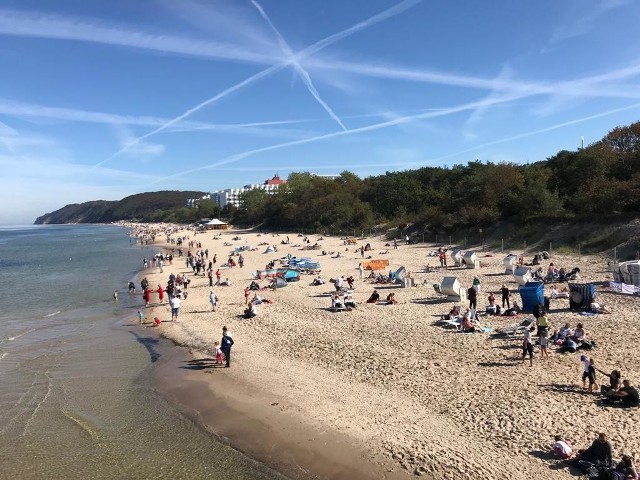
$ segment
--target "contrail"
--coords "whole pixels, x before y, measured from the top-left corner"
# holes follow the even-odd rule
[[[207,106],[241,89],[281,70],[293,63],[308,57],[337,42],[353,34],[401,13],[420,2],[422,0],[404,0],[398,4],[355,25],[321,40],[304,49],[282,63],[274,65],[252,76],[214,96],[204,101],[149,133],[137,138],[106,159],[92,166],[95,168],[111,160],[139,142],[162,131]]]
[[[564,122],[540,129],[511,136],[477,145],[473,147],[443,156],[420,162],[405,162],[401,164],[406,167],[423,165],[443,160],[486,147],[536,135],[568,126],[611,115],[640,107],[640,102],[631,105]],[[390,121],[344,132],[337,132],[303,140],[274,145],[237,154],[229,157],[217,163],[184,171],[176,174],[155,180],[150,184],[153,184],[199,171],[236,162],[255,154],[299,144],[308,143],[351,133],[356,133],[383,128],[399,122]],[[439,115],[445,115],[478,108],[480,102],[468,104],[441,110]],[[422,114],[409,117],[403,117],[397,120],[408,121],[421,118],[433,117],[438,115]],[[366,164],[361,167],[381,166],[388,165],[387,163],[383,165]],[[504,98],[499,101],[503,102],[512,100],[512,98]]]
[[[220,166],[239,161],[252,155],[287,147],[294,146],[345,136],[373,131],[422,119],[440,117],[491,105],[513,101],[529,96],[528,94],[513,94],[495,98],[486,98],[473,102],[438,110],[430,111],[418,114],[394,118],[387,121],[352,129],[345,131],[339,131],[308,138],[276,144],[236,154],[216,163],[180,172],[173,175],[156,180],[152,184],[158,183],[164,180],[181,176],[191,173]]]
[[[640,108],[640,102],[627,106],[614,109],[584,117],[564,122],[540,129],[511,136],[477,145],[473,147],[437,158],[426,161],[428,162],[436,162],[482,148],[499,144],[544,133],[568,126],[607,116],[633,109]],[[422,164],[426,162],[421,162]]]
[[[316,100],[335,121],[339,124],[342,129],[346,131],[347,129],[341,120],[326,102],[321,98],[308,73],[297,61],[293,60],[292,64],[309,91]],[[282,35],[272,22],[260,4],[255,0],[251,0],[251,2],[258,11],[262,17],[267,23],[274,33],[284,54],[289,58],[293,58],[293,52]]]

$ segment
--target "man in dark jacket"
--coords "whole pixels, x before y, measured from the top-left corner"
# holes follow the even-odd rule
[[[467,295],[469,302],[469,308],[472,309],[476,309],[477,307],[477,291],[475,287],[471,286],[467,291]]]
[[[589,448],[579,453],[579,459],[593,463],[597,463],[600,462],[608,466],[612,466],[612,445],[607,439],[606,434],[600,433],[598,437]]]
[[[220,348],[224,355],[226,360],[226,367],[230,367],[230,354],[231,348],[234,344],[232,337],[228,333],[227,328],[228,327],[224,326],[222,332],[222,337],[221,344]]]

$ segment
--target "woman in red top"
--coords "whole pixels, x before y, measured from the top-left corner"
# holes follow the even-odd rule
[[[145,306],[148,306],[150,301],[151,295],[151,290],[147,288],[146,288],[143,293],[143,297],[145,302]]]
[[[159,303],[163,303],[164,297],[164,291],[161,285],[158,285],[158,287],[157,291],[159,299]]]

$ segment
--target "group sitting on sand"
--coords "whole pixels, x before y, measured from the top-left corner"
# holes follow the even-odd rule
[[[339,293],[333,294],[331,297],[331,310],[335,312],[336,311],[344,309],[348,311],[356,308],[356,304],[351,294],[347,292],[343,294]]]
[[[395,295],[395,292],[392,292],[387,295],[386,300],[380,300],[380,295],[377,290],[374,290],[369,298],[366,303],[372,303],[388,305],[393,304],[397,304],[398,302]]]
[[[554,436],[553,453],[562,460],[566,460],[570,467],[579,470],[582,474],[586,475],[590,478],[598,478],[614,480],[638,479],[638,475],[633,465],[633,459],[630,455],[623,454],[620,461],[616,463],[613,459],[613,447],[605,433],[600,433],[588,448],[578,450],[574,456],[573,449],[569,442],[561,435]]]

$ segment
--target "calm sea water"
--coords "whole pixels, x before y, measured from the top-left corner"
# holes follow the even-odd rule
[[[0,478],[41,479],[73,478],[94,479],[128,478],[217,479],[275,479],[281,476],[224,445],[160,397],[149,384],[148,375],[154,364],[147,348],[152,339],[133,335],[119,325],[123,318],[135,317],[137,299],[126,295],[126,284],[142,266],[142,257],[152,255],[153,249],[132,244],[125,229],[114,226],[27,226],[23,227],[0,227],[0,273],[3,279],[0,294]],[[114,290],[121,290],[120,301],[117,306],[112,297]]]

